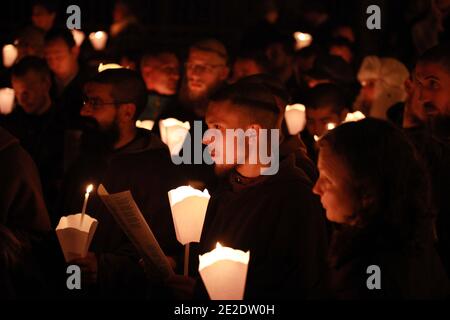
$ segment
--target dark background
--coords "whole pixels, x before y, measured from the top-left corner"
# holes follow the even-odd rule
[[[146,27],[147,42],[165,42],[175,44],[186,44],[197,38],[205,36],[215,36],[222,40],[231,48],[236,47],[244,31],[256,24],[261,17],[261,10],[265,0],[148,0],[134,0],[133,2],[141,22]],[[404,0],[389,1],[383,0],[313,0],[313,2],[321,2],[328,8],[334,20],[352,25],[358,37],[361,41],[360,46],[368,53],[381,53],[388,50],[395,42],[396,34],[407,26],[403,23],[403,13],[408,9],[410,1]],[[114,1],[101,0],[69,1],[59,1],[59,12],[58,16],[59,24],[65,24],[67,18],[66,9],[70,4],[75,4],[81,7],[81,28],[86,33],[103,29],[108,30],[112,20],[111,16]],[[21,27],[30,23],[31,9],[32,0],[1,1],[2,10],[0,12],[0,40],[2,44],[14,41],[15,32]],[[299,20],[303,5],[312,2],[308,0],[279,0],[273,2],[277,5],[280,15],[280,26],[287,32],[295,31]],[[380,5],[382,12],[382,30],[368,30],[365,25],[367,17],[366,8],[372,4]]]

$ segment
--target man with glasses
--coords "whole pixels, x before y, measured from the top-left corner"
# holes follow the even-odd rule
[[[184,114],[184,119],[178,119],[183,120],[203,119],[207,108],[209,98],[219,87],[223,85],[229,74],[228,59],[228,55],[225,46],[220,42],[214,39],[206,39],[193,44],[189,49],[188,59],[185,64],[185,73],[181,85],[179,96],[180,106]]]
[[[168,191],[183,184],[179,179],[177,168],[172,164],[167,147],[153,134],[147,130],[136,128],[135,123],[146,102],[146,86],[138,73],[127,69],[109,69],[98,74],[86,84],[84,89],[85,99],[81,113],[84,123],[82,142],[82,152],[69,173],[65,184],[63,201],[65,205],[62,214],[77,213],[80,209],[80,200],[87,185],[92,184],[97,187],[102,183],[110,193],[130,190],[136,202],[167,256],[177,256],[179,247],[175,234],[167,195]],[[144,274],[138,263],[139,257],[131,244],[102,203],[95,192],[92,192],[86,211],[89,215],[97,219],[99,223],[87,257],[70,262],[81,266],[85,288],[92,289],[101,297],[142,297],[145,293],[146,285]],[[173,266],[176,261],[172,259]]]

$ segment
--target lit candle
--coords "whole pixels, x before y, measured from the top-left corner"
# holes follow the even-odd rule
[[[304,128],[306,124],[305,106],[302,104],[295,104],[293,105],[288,105],[286,106],[285,115],[285,119],[288,130],[291,135],[295,135],[302,131]]]
[[[92,32],[89,36],[89,38],[94,49],[98,51],[102,50],[105,48],[108,37],[107,33],[103,31],[98,31],[96,32]]]
[[[244,295],[248,266],[250,255],[249,251],[245,252],[222,246],[218,242],[216,248],[209,252],[199,256],[199,271],[209,295],[212,300],[242,300]]]
[[[10,88],[3,88],[1,89],[0,90],[0,114],[8,114],[12,112],[14,106],[15,94],[14,90]]]
[[[181,244],[185,245],[185,254],[184,275],[188,275],[189,263],[189,242],[199,242],[201,235],[206,212],[210,196],[206,188],[203,192],[188,186],[181,186],[168,192],[169,201],[175,228],[177,239]]]
[[[90,192],[93,190],[93,186],[91,183],[86,189],[85,197],[83,205],[81,214],[82,214],[81,218],[81,222],[82,222],[86,209],[89,196]]]
[[[336,124],[334,123],[328,123],[327,126],[327,130],[331,130],[335,128],[336,126]]]
[[[16,47],[12,44],[8,44],[3,47],[3,52],[2,50],[3,56],[3,63],[6,68],[8,68],[12,66],[16,60],[18,55],[18,51]]]
[[[83,42],[85,38],[85,34],[81,30],[73,29],[71,31],[74,38],[75,42],[78,47],[80,47]]]
[[[294,35],[294,37],[296,41],[296,50],[299,50],[306,47],[310,46],[313,40],[311,35],[307,33],[299,32],[295,32]]]
[[[320,137],[316,135],[314,135],[314,141],[317,142],[320,140]]]
[[[358,111],[356,111],[352,113],[348,113],[344,121],[345,122],[350,122],[357,121],[361,120],[365,118],[365,116],[362,112]]]
[[[120,69],[124,67],[118,64],[112,63],[106,64],[100,63],[98,69],[98,71],[99,73],[106,70],[111,69]]]
[[[151,131],[154,125],[154,121],[150,120],[137,120],[136,123],[136,127],[145,129]]]

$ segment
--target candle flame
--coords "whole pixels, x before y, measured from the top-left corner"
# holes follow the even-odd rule
[[[90,193],[93,189],[93,185],[91,184],[89,185],[88,185],[86,189],[86,193]]]
[[[316,142],[321,139],[316,135],[314,135],[314,139]]]
[[[334,123],[328,123],[327,125],[327,129],[330,130],[334,129],[336,126],[336,124]]]
[[[99,39],[103,38],[104,34],[104,32],[102,31],[97,31],[96,33],[95,31],[94,37],[98,39]]]
[[[218,242],[217,242],[216,246],[216,250],[218,248],[222,248],[222,245]]]

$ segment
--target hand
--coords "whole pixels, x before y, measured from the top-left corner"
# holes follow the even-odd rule
[[[80,267],[82,276],[82,282],[88,284],[93,284],[97,283],[98,265],[97,258],[95,254],[91,252],[88,252],[87,256],[84,258],[79,258],[75,259],[70,262],[72,264],[77,265]]]
[[[165,283],[172,292],[175,299],[182,300],[189,300],[193,299],[194,293],[194,289],[196,281],[195,279],[186,276],[178,275],[173,275],[166,279]]]

